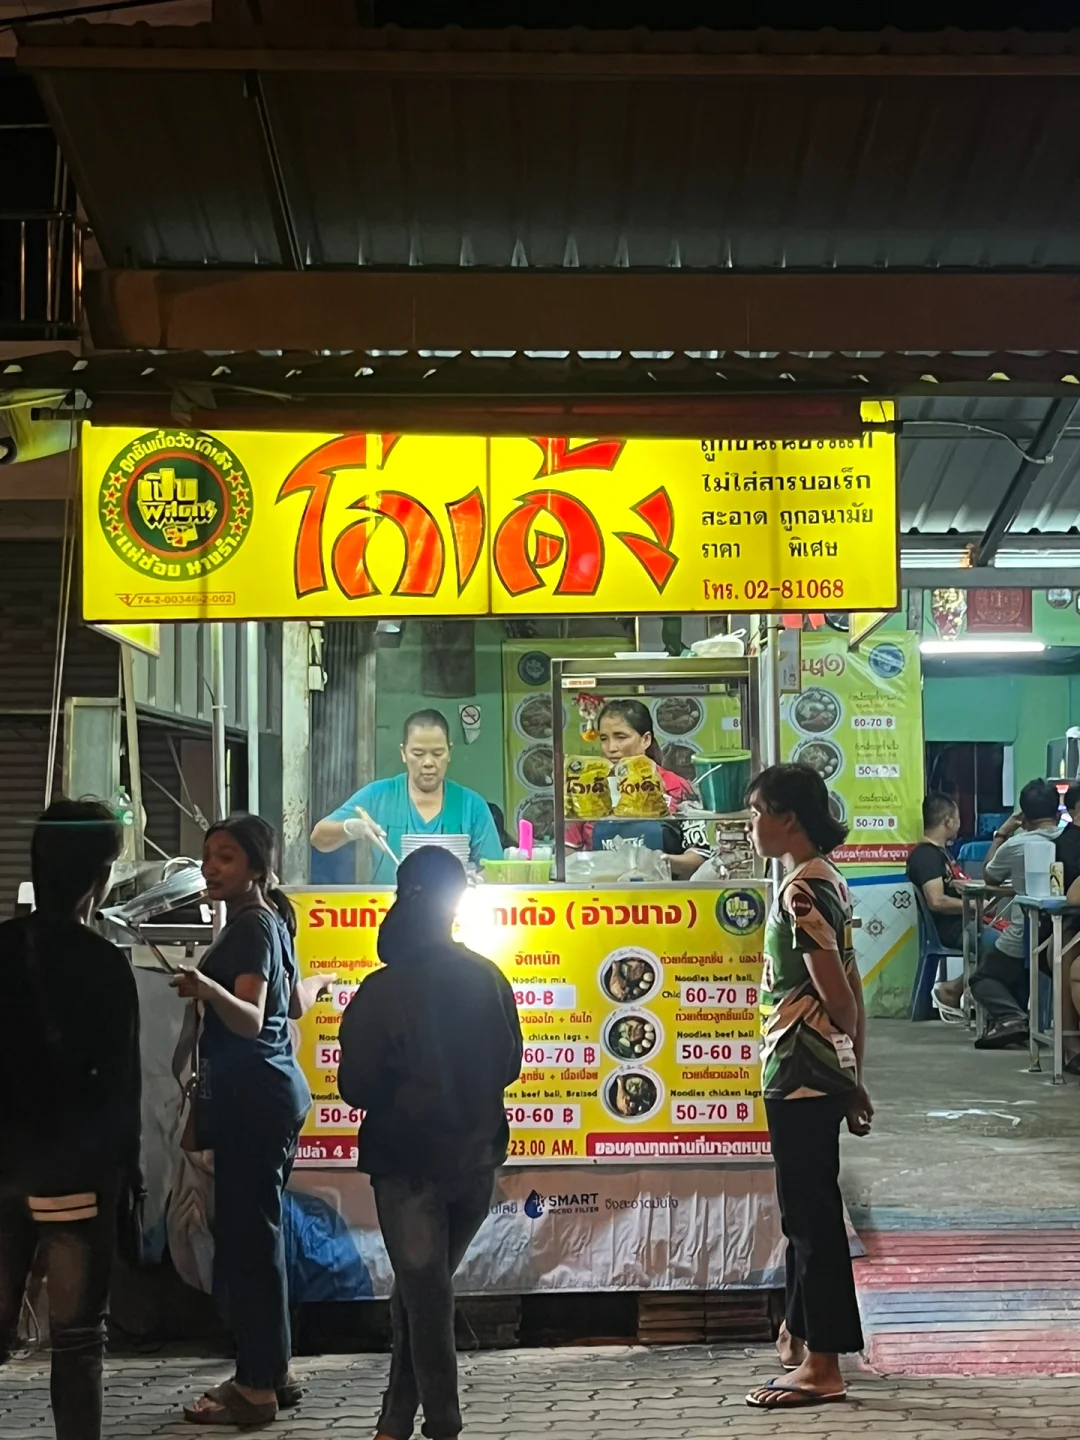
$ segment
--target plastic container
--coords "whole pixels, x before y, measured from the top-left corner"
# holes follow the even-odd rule
[[[550,858],[527,860],[480,860],[484,879],[488,884],[531,885],[546,883],[550,878],[551,862]]]
[[[745,793],[750,780],[750,751],[732,751],[716,755],[695,755],[693,759],[697,786],[703,804],[706,810],[720,814],[731,814],[743,810]]]

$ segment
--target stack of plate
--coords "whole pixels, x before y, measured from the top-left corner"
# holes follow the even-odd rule
[[[432,846],[444,849],[457,856],[464,866],[468,863],[470,856],[470,836],[463,834],[404,834],[401,841],[401,849],[402,859],[419,849]]]

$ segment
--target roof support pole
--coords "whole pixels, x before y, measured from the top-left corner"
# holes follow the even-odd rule
[[[1027,457],[1020,462],[977,547],[973,562],[976,567],[990,565],[1004,537],[1030,491],[1044,460],[1051,454],[1068,426],[1079,401],[1068,397],[1053,401],[1027,452]]]
[[[304,264],[283,170],[260,74],[254,70],[246,73],[244,83],[246,96],[254,106],[263,143],[264,161],[272,203],[273,224],[283,263],[295,271],[303,271]]]

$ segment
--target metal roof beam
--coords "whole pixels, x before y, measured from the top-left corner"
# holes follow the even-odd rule
[[[974,562],[975,567],[986,567],[991,563],[1007,531],[1017,516],[1043,465],[1052,453],[1068,426],[1079,402],[1071,399],[1057,399],[1051,404],[1027,453],[1027,458],[1021,460],[984,533],[975,553]]]
[[[632,352],[649,351],[824,352],[1077,351],[1080,347],[1080,277],[1072,274],[888,273],[874,274],[651,271],[434,270],[414,269],[286,272],[272,269],[108,270],[86,274],[85,302],[93,341],[98,348],[257,351],[420,350]]]
[[[44,43],[42,28],[19,27],[18,66],[26,71],[263,71],[493,79],[604,79],[647,80],[806,77],[826,82],[845,77],[958,79],[971,76],[1000,79],[1074,78],[1080,74],[1080,54],[1062,49],[1040,53],[860,53],[710,50],[681,47],[649,50],[593,46],[574,49],[559,33],[533,32],[533,42],[516,49],[503,45],[449,47],[441,32],[413,32],[415,43],[386,46],[376,31],[322,32],[322,45],[311,43],[315,33],[305,15],[308,44],[274,44],[270,34],[255,32],[251,45],[214,45],[215,31],[199,25],[169,32],[164,42],[107,44],[114,27],[97,26],[80,36],[84,44]],[[53,36],[62,41],[71,36],[66,26]]]

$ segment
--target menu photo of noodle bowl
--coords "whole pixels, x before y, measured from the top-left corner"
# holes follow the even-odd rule
[[[516,821],[527,820],[533,825],[536,839],[547,842],[553,838],[554,830],[554,801],[551,795],[536,794],[520,802],[516,810]]]
[[[550,791],[553,785],[554,771],[554,758],[552,746],[548,744],[534,744],[519,753],[516,759],[515,766],[520,781],[526,788],[536,791]]]
[[[821,687],[809,687],[791,699],[790,712],[791,722],[802,734],[812,736],[825,735],[837,727],[842,715],[842,708],[838,697],[832,692]]]
[[[515,730],[527,742],[550,741],[553,733],[552,716],[552,703],[550,694],[542,693],[528,696],[519,702],[514,711],[513,722]],[[562,717],[564,727],[566,718],[563,708]]]
[[[655,703],[653,712],[656,729],[665,738],[681,738],[692,734],[702,727],[705,716],[704,708],[700,700],[692,696],[669,695],[660,699]]]
[[[642,1061],[659,1049],[663,1042],[663,1032],[659,1023],[653,1015],[645,1011],[636,1010],[617,1012],[611,1015],[604,1024],[601,1034],[603,1047],[612,1058],[622,1063]]]
[[[695,743],[688,741],[669,741],[662,746],[662,766],[692,783],[695,779],[694,756],[700,752],[700,747]]]
[[[602,1101],[609,1113],[621,1121],[633,1123],[644,1121],[654,1114],[662,1104],[665,1092],[662,1080],[656,1073],[644,1067],[627,1067],[620,1069],[603,1081],[602,1088]]]
[[[817,771],[827,783],[841,772],[843,765],[843,753],[838,745],[830,739],[806,739],[797,746],[792,757],[795,763],[803,764]]]
[[[600,988],[607,997],[621,1005],[638,1005],[658,989],[662,981],[662,967],[656,955],[641,947],[631,946],[612,951],[602,962],[599,974]]]

